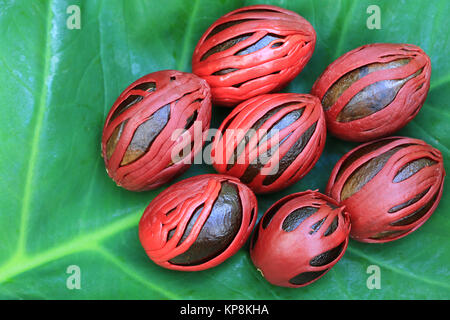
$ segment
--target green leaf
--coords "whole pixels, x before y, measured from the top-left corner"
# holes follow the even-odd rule
[[[450,227],[450,197],[446,187],[439,207],[426,224],[408,237],[391,243],[375,245],[351,242],[342,260],[324,277],[306,288],[291,289],[272,286],[256,271],[249,257],[247,244],[234,256],[219,266],[206,271],[190,273],[167,270],[159,267],[149,260],[139,242],[137,225],[144,208],[162,189],[140,193],[133,193],[117,187],[106,174],[100,152],[100,140],[104,119],[115,99],[129,83],[148,73],[164,69],[191,70],[190,61],[196,42],[209,25],[228,11],[261,1],[168,0],[164,2],[149,0],[78,1],[74,0],[22,1],[0,0],[0,91],[3,119],[0,131],[0,181],[3,189],[0,195],[0,298],[8,299],[450,299],[450,285],[448,231]],[[265,1],[297,12],[310,21],[317,31],[318,41],[312,59],[304,70],[284,91],[306,93],[328,64],[343,53],[363,44],[377,42],[407,42],[421,46],[431,57],[433,70],[429,95],[419,115],[398,134],[421,138],[441,150],[444,156],[446,170],[450,173],[450,112],[447,107],[450,100],[450,46],[448,33],[450,5],[449,1],[392,1],[370,0],[358,1],[311,0],[307,1]],[[335,162],[355,145],[328,136],[325,153],[315,167],[302,181],[283,191],[259,197],[259,217],[275,201],[290,193],[311,189],[323,190]],[[381,8],[381,30],[370,30],[366,27],[367,7],[374,4]],[[81,29],[67,29],[67,6],[76,4],[81,8]],[[370,264],[379,266],[381,271],[381,289],[368,290],[366,283]],[[71,274],[66,271],[73,264],[81,270],[81,290],[67,288]],[[176,181],[198,174],[215,172],[209,165],[194,165]],[[217,127],[230,110],[223,108],[213,108],[213,127]]]

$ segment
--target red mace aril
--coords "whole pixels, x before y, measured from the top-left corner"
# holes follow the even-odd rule
[[[441,153],[421,140],[403,137],[389,137],[364,144],[350,151],[339,160],[333,170],[326,189],[328,194],[345,206],[351,217],[352,223],[351,237],[362,242],[388,242],[404,237],[423,225],[435,210],[441,197],[445,173]]]
[[[314,84],[311,93],[319,97],[324,108],[329,132],[342,139],[353,141],[367,141],[389,135],[403,127],[417,115],[425,100],[430,86],[431,66],[430,60],[426,53],[417,46],[405,44],[377,43],[362,46],[343,55],[327,67]]]
[[[139,237],[142,245],[151,260],[163,267],[170,269],[186,271],[197,271],[207,269],[218,265],[236,253],[242,246],[248,238],[257,219],[257,201],[253,192],[236,178],[221,175],[209,174],[189,178],[172,185],[159,194],[147,207],[139,223]]]
[[[269,5],[254,5],[235,10],[223,16],[208,28],[199,41],[195,49],[192,60],[192,68],[194,73],[207,80],[211,87],[213,103],[226,106],[234,106],[242,101],[261,94],[278,91],[299,74],[311,57],[314,50],[316,39],[315,31],[309,22],[295,12]]]
[[[317,280],[332,268],[344,254],[348,244],[350,228],[350,219],[345,209],[334,200],[316,191],[309,191],[292,194],[283,198],[270,207],[263,216],[255,229],[251,242],[250,251],[252,261],[267,281],[275,285],[287,287],[303,287]]]
[[[196,153],[201,150],[204,141],[203,136],[209,128],[211,115],[211,103],[210,90],[207,82],[192,74],[171,70],[166,70],[149,74],[132,83],[119,97],[111,108],[104,125],[102,140],[102,153],[108,174],[120,186],[129,190],[138,191],[154,189],[168,182],[188,169]]]
[[[277,191],[292,185],[306,175],[312,168],[319,158],[324,148],[326,137],[325,121],[320,101],[314,96],[306,94],[281,93],[263,95],[247,100],[236,107],[221,124],[212,144],[211,155],[214,168],[220,173],[235,176],[248,185],[255,193],[264,193]]]

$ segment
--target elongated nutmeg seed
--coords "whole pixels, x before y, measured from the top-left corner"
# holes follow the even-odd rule
[[[328,130],[334,135],[342,139],[353,141],[367,141],[389,135],[403,127],[417,115],[425,100],[430,86],[431,66],[430,59],[423,50],[414,45],[406,44],[378,43],[361,46],[343,55],[328,66],[312,87],[311,93],[320,99],[324,108]]]
[[[404,237],[420,227],[432,215],[440,200],[442,193],[445,173],[442,154],[436,149],[421,140],[403,137],[389,137],[364,144],[350,151],[339,160],[333,170],[326,189],[327,194],[337,200],[346,207],[351,217],[352,222],[351,237],[362,242],[388,242]]]

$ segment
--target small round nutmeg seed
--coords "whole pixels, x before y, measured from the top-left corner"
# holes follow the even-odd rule
[[[362,46],[343,55],[330,64],[314,84],[311,93],[320,99],[324,108],[327,122],[327,129],[334,135],[344,140],[357,141],[367,141],[389,135],[400,129],[415,117],[424,103],[430,86],[431,66],[430,59],[423,50],[414,45],[406,44],[377,43]]]
[[[350,151],[341,158],[335,166],[329,179],[326,191],[328,195],[345,205],[351,217],[352,223],[351,237],[358,241],[375,243],[392,241],[404,237],[423,225],[436,209],[442,194],[445,173],[441,153],[421,140],[403,137],[389,137],[364,144]]]
[[[255,5],[237,9],[220,18],[206,30],[195,48],[192,60],[192,69],[195,74],[207,80],[211,87],[212,99],[215,104],[233,107],[240,102],[255,96],[279,90],[299,74],[311,57],[314,50],[316,39],[315,31],[309,22],[296,13],[279,7],[268,5]]]
[[[214,168],[220,173],[235,176],[248,185],[255,193],[262,193],[273,192],[288,187],[302,178],[310,171],[319,158],[323,150],[326,138],[326,128],[322,107],[318,98],[308,94],[278,93],[258,96],[241,103],[230,113],[220,126],[212,144],[211,155]]]
[[[210,89],[206,81],[192,74],[171,70],[165,70],[149,74],[132,83],[118,98],[112,107],[105,121],[102,138],[102,152],[108,175],[115,181],[117,185],[133,191],[140,191],[154,189],[168,182],[188,169],[191,162],[185,160],[194,158],[195,154],[201,150],[204,140],[200,138],[196,140],[202,143],[194,143],[196,125],[201,128],[200,132],[204,133],[209,129],[211,114],[211,102]],[[174,149],[178,155],[174,158],[173,153]],[[179,131],[178,137],[173,135]]]
[[[192,177],[181,181],[171,186],[158,195],[147,207],[139,223],[139,236],[141,243],[151,260],[163,267],[170,269],[186,271],[198,271],[213,267],[221,263],[236,253],[249,237],[257,218],[257,204],[256,197],[250,189],[235,178],[222,175],[209,174]]]
[[[303,287],[319,279],[337,263],[343,255],[348,245],[350,226],[350,219],[344,207],[339,205],[337,201],[316,191],[308,191],[292,194],[283,198],[271,206],[262,217],[256,228],[251,241],[250,250],[251,258],[254,264],[266,280],[275,285],[289,287]]]

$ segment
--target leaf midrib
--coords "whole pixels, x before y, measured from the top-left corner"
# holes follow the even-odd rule
[[[24,254],[25,250],[27,235],[27,230],[32,193],[32,185],[34,178],[34,173],[38,155],[38,151],[45,112],[45,106],[47,105],[48,87],[48,80],[50,76],[51,46],[50,38],[51,34],[52,8],[52,0],[49,0],[47,9],[46,30],[44,44],[45,42],[44,63],[42,81],[42,85],[37,103],[37,114],[31,142],[30,153],[27,167],[23,193],[23,198],[22,207],[20,213],[20,221],[19,236],[17,244],[16,255],[18,258]]]

